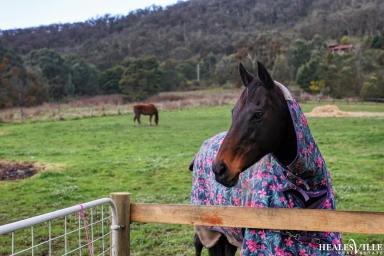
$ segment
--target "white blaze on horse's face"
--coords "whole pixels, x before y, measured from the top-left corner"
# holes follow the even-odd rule
[[[234,186],[237,182],[240,173],[258,161],[266,154],[274,151],[280,144],[285,132],[286,125],[284,117],[286,113],[284,107],[285,101],[280,89],[275,86],[272,79],[264,67],[259,62],[259,78],[252,77],[240,63],[239,72],[245,87],[232,112],[232,124],[220,147],[213,166],[213,171],[218,182],[226,186]]]

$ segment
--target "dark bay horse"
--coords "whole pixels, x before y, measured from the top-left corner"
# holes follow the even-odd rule
[[[189,168],[193,173],[191,203],[197,205],[224,205],[269,208],[289,208],[296,207],[303,208],[336,209],[329,171],[311,134],[305,117],[298,104],[284,86],[274,81],[263,65],[258,62],[258,77],[253,76],[240,63],[239,71],[244,87],[243,92],[232,110],[232,122],[228,132],[219,134],[205,141]],[[244,255],[342,255],[319,251],[317,245],[321,243],[340,243],[340,235],[336,233],[304,232],[297,231],[294,235],[292,232],[264,230],[196,226],[194,242],[197,255],[201,255],[202,248],[207,246],[210,256],[224,255],[229,256],[235,255],[238,246]]]
[[[152,126],[152,118],[154,115],[155,119],[155,124],[158,125],[159,119],[158,109],[152,104],[136,104],[138,105],[134,105],[133,109],[134,113],[134,123],[137,121],[140,125],[141,123],[140,119],[141,115],[149,115],[150,126],[151,124]]]

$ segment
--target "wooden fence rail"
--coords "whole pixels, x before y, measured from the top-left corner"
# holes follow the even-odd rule
[[[197,225],[239,227],[284,230],[292,230],[315,231],[372,234],[384,234],[384,213],[374,212],[331,211],[327,210],[304,209],[260,208],[227,207],[211,206],[177,205],[144,204],[131,204],[131,222],[150,223],[184,224]]]
[[[350,233],[371,234],[384,234],[384,212],[335,211],[327,210],[308,209],[258,208],[229,207],[217,206],[174,205],[156,204],[145,204],[135,203],[128,206],[121,204],[117,204],[117,208],[121,207],[130,208],[130,222],[145,223],[182,224],[215,226],[242,227],[266,229],[287,230],[317,231]],[[125,193],[119,193],[112,196],[115,201]],[[129,241],[125,253],[120,255],[129,255]],[[127,233],[129,238],[129,223],[123,233]]]

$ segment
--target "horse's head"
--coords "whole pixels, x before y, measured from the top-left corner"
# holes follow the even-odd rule
[[[258,78],[249,73],[240,63],[239,67],[240,77],[245,87],[241,95],[232,111],[232,123],[228,132],[221,145],[213,165],[213,171],[218,182],[229,187],[234,186],[238,180],[239,174],[258,161],[264,156],[269,153],[273,153],[278,156],[279,160],[287,164],[292,161],[295,155],[295,140],[290,139],[290,143],[287,142],[289,136],[294,137],[293,127],[286,101],[283,92],[274,82],[268,72],[262,64],[258,62]]]

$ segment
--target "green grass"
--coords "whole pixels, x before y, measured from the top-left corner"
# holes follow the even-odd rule
[[[112,192],[125,191],[131,192],[134,202],[177,203],[188,203],[191,189],[191,175],[187,168],[191,160],[204,139],[228,128],[230,121],[230,106],[221,107],[196,108],[179,111],[165,111],[160,113],[160,126],[152,127],[145,124],[140,127],[132,125],[132,115],[82,119],[78,120],[4,125],[0,126],[0,159],[36,161],[51,166],[50,170],[46,170],[31,178],[25,180],[8,182],[0,182],[0,224],[8,223],[22,218],[36,215],[105,196]],[[338,209],[384,211],[384,119],[346,118],[310,118],[310,126],[331,171],[337,199]],[[193,255],[192,237],[193,228],[189,226],[171,225],[134,224],[131,236],[133,255]],[[384,236],[375,236],[347,235],[346,238],[354,237],[360,241],[384,241]],[[384,111],[384,105],[375,104],[371,111]],[[305,104],[303,108],[307,110],[313,106]],[[354,105],[349,105],[350,109],[354,109]]]

